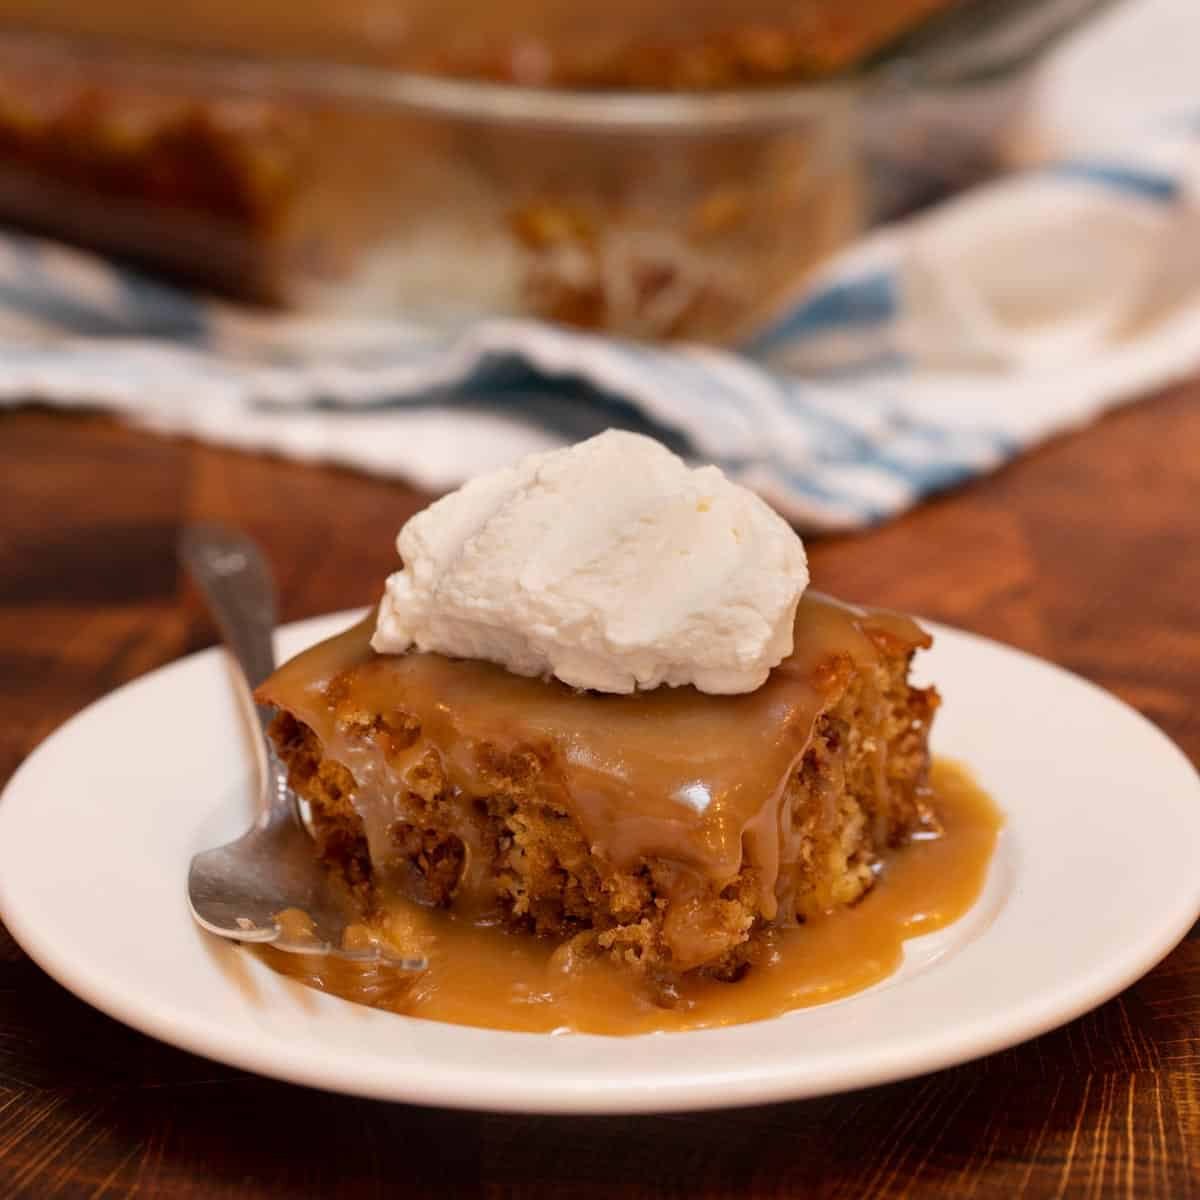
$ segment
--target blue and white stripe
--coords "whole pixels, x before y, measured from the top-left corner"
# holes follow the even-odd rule
[[[884,520],[929,495],[996,468],[1030,445],[1200,367],[1200,121],[1189,119],[1135,150],[1054,166],[1001,182],[1003,203],[985,187],[909,224],[879,231],[846,253],[733,353],[692,346],[651,347],[513,319],[483,320],[451,335],[394,322],[344,323],[257,315],[199,297],[72,250],[12,233],[0,235],[0,402],[107,407],[158,430],[408,477],[441,489],[519,454],[578,439],[615,424],[652,433],[695,459],[716,461],[807,529],[853,529]],[[1193,254],[1195,276],[1148,261],[1137,276],[1147,294],[1129,295],[1129,315],[1152,313],[1155,319],[1124,325],[1105,309],[1105,328],[1052,353],[946,322],[935,288],[979,287],[954,265],[1000,236],[1055,246],[1055,215],[1067,203],[1099,240],[1129,221],[1145,234],[1146,254]],[[1045,263],[1034,254],[1005,276],[1038,295]],[[1015,228],[996,226],[996,211],[1011,213]],[[948,353],[929,357],[930,334]]]

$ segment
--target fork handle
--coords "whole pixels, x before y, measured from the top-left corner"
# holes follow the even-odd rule
[[[213,617],[251,692],[271,674],[276,665],[272,638],[276,617],[275,594],[269,567],[259,547],[246,534],[218,523],[196,523],[185,528],[179,543],[179,558],[203,595]],[[273,714],[268,707],[253,705],[264,732]]]

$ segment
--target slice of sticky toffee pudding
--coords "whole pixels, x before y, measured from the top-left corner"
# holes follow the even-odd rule
[[[684,976],[734,980],[771,952],[773,932],[854,902],[872,885],[884,851],[933,821],[927,801],[928,733],[937,695],[908,685],[909,661],[930,638],[908,618],[849,606],[805,591],[809,572],[801,539],[766,503],[710,466],[694,469],[647,437],[611,431],[474,480],[409,520],[397,540],[402,561],[373,617],[291,661],[262,686],[258,698],[281,710],[272,731],[294,788],[310,804],[319,852],[359,890],[366,908],[385,915],[400,897],[471,922],[507,926],[563,945],[565,955],[629,967],[664,998]]]
[[[495,664],[426,653],[379,655],[369,647],[373,618],[285,664],[260,690],[258,698],[281,709],[272,731],[294,788],[311,806],[319,853],[374,901],[377,888],[393,889],[421,903],[449,907],[475,920],[502,923],[604,954],[659,978],[692,971],[735,979],[769,942],[768,930],[856,900],[871,886],[880,855],[932,819],[926,804],[928,733],[937,693],[907,683],[910,659],[931,640],[913,621],[893,614],[859,609],[807,592],[796,610],[793,651],[755,692],[717,697],[685,686],[617,696],[577,691],[556,680],[520,677]]]

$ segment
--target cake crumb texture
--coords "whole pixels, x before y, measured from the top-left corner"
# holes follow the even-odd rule
[[[477,746],[471,796],[450,784],[439,755],[431,751],[406,771],[404,793],[393,796],[395,819],[387,829],[389,857],[403,866],[404,891],[425,905],[477,909],[484,895],[510,927],[564,943],[571,954],[604,955],[656,981],[669,1003],[671,979],[691,970],[733,981],[770,950],[771,929],[854,903],[874,884],[883,852],[935,823],[927,801],[928,733],[939,700],[934,689],[915,689],[906,681],[913,648],[878,639],[879,661],[864,667],[836,657],[822,669],[833,673],[828,702],[778,800],[780,866],[772,905],[750,860],[730,880],[712,880],[669,858],[649,856],[622,870],[591,848],[561,788],[552,744],[505,750],[485,742]],[[368,905],[372,902],[372,866],[351,772],[326,755],[316,734],[295,716],[281,711],[270,729],[294,790],[309,804],[318,853],[345,877]],[[420,732],[409,715],[366,712],[354,705],[354,690],[331,687],[339,727],[400,754],[416,743]],[[462,838],[464,813],[469,814],[469,838]]]

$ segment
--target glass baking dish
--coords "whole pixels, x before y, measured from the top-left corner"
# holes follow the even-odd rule
[[[814,267],[861,228],[867,211],[859,124],[864,95],[929,82],[951,88],[1027,59],[1032,45],[1010,38],[989,59],[977,23],[973,34],[918,35],[887,59],[847,79],[780,88],[693,92],[575,91],[423,74],[355,63],[241,56],[58,33],[0,31],[0,219],[72,239],[243,298],[348,315],[395,315],[445,326],[494,313],[528,315],[636,337],[735,341]],[[1097,1],[1051,0],[1070,14],[1032,39],[1039,48]]]

